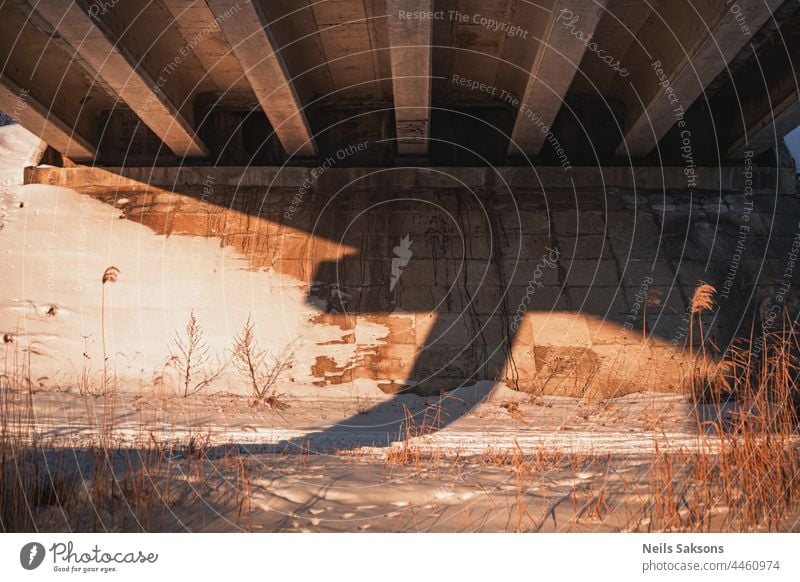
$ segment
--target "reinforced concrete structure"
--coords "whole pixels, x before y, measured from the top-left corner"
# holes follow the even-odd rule
[[[708,335],[723,345],[751,323],[744,315],[775,303],[800,220],[793,165],[781,142],[786,132],[800,124],[797,75],[800,52],[800,4],[787,0],[499,0],[491,3],[466,0],[9,0],[0,5],[0,109],[49,144],[39,166],[26,170],[26,182],[72,188],[118,206],[123,218],[142,222],[160,233],[214,236],[248,256],[253,269],[272,269],[306,283],[315,321],[341,329],[334,343],[357,343],[360,323],[384,326],[383,341],[364,346],[346,363],[326,355],[324,344],[308,373],[321,385],[373,378],[387,391],[438,392],[482,379],[503,380],[523,390],[582,395],[590,389],[609,395],[648,386],[669,389],[686,373],[677,351],[688,344],[692,292],[705,281],[717,287],[721,309],[706,321]]]

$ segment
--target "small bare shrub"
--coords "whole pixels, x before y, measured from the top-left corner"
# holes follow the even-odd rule
[[[275,355],[260,346],[255,333],[255,325],[249,316],[242,330],[235,338],[232,351],[234,365],[239,373],[246,378],[251,387],[255,405],[263,404],[271,408],[284,409],[288,407],[276,390],[276,385],[283,374],[292,367],[295,357],[295,347],[290,342],[279,354]]]
[[[202,328],[197,319],[195,312],[192,309],[183,335],[176,332],[170,352],[168,363],[178,374],[180,388],[184,397],[197,393],[208,387],[222,375],[226,367],[226,363],[218,361],[212,362]]]

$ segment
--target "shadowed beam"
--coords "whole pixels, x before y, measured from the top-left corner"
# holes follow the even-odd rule
[[[83,66],[91,69],[90,73],[96,76],[104,87],[110,88],[164,143],[175,155],[183,157],[205,157],[208,153],[206,148],[190,125],[172,102],[167,99],[163,92],[156,89],[157,85],[127,52],[125,48],[112,40],[112,35],[96,20],[91,17],[75,3],[56,0],[33,0],[30,4],[33,11],[57,31],[61,38],[72,47]]]
[[[265,27],[266,19],[262,16],[261,11],[251,0],[207,0],[208,5],[240,64],[251,87],[284,149],[289,156],[316,157],[317,147],[300,101],[291,78],[273,40]]]
[[[87,140],[76,133],[69,124],[59,118],[46,106],[34,99],[29,92],[25,91],[4,75],[0,75],[0,110],[11,116],[26,129],[66,157],[77,162],[88,162],[94,159],[96,155],[96,148]]]
[[[800,125],[800,101],[796,90],[775,104],[771,104],[773,108],[752,124],[747,133],[747,137],[741,135],[727,151],[728,156],[732,158],[741,158],[746,156],[750,151],[755,157],[772,147],[776,147],[785,135]]]
[[[714,17],[706,20],[708,27],[699,25],[694,42],[683,40],[681,44],[686,53],[675,59],[673,67],[663,67],[668,87],[662,82],[650,95],[641,95],[644,105],[626,128],[624,140],[617,148],[616,154],[642,158],[651,152],[677,121],[675,111],[682,107],[685,112],[703,93],[706,88],[726,67],[736,55],[752,41],[754,35],[767,21],[770,16],[785,0],[763,0],[735,3],[740,12],[733,14],[730,2],[718,0]],[[693,14],[683,14],[678,17],[685,22],[699,18]],[[652,77],[656,74],[652,66],[640,74]],[[670,13],[662,12],[666,20],[670,18]],[[680,26],[668,20],[666,24]],[[636,83],[636,79],[631,77],[631,83]],[[742,22],[748,27],[745,31]],[[670,96],[666,95],[669,87]]]
[[[426,155],[428,151],[428,141],[430,128],[432,18],[414,16],[415,13],[430,13],[433,9],[433,0],[387,0],[387,7],[390,53],[395,113],[395,120],[398,151],[399,155]]]
[[[581,0],[565,1],[554,2],[544,34],[533,61],[530,74],[515,122],[508,154],[512,156],[520,154],[520,149],[527,155],[538,155],[552,126],[587,48],[587,37],[594,34],[607,0]]]
[[[800,124],[800,88],[798,84],[800,77],[800,36],[793,31],[800,20],[800,11],[796,9],[788,13],[787,24],[780,22],[781,42],[757,51],[752,60],[754,64],[745,73],[747,79],[753,79],[748,86],[739,85],[743,94],[740,100],[742,117],[737,116],[734,129],[731,134],[732,141],[726,152],[730,158],[742,158],[750,155],[757,156],[771,148],[777,148],[784,136]],[[782,15],[776,13],[775,20],[780,20]],[[788,4],[787,9],[792,10]]]

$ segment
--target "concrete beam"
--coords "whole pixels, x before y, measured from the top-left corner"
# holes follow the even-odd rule
[[[77,134],[69,124],[59,118],[47,107],[33,98],[29,92],[25,91],[18,86],[5,75],[0,75],[0,110],[10,116],[22,126],[58,151],[66,157],[77,162],[88,162],[94,159],[96,155],[96,148],[89,141]]]
[[[554,3],[540,46],[534,58],[529,77],[515,122],[508,151],[509,155],[520,155],[520,148],[526,155],[538,155],[545,142],[547,132],[552,126],[587,48],[587,43],[578,39],[576,33],[582,33],[584,38],[594,33],[601,18],[607,0],[560,0]]]
[[[753,38],[754,33],[765,24],[772,14],[785,0],[761,0],[754,2],[739,2],[735,4],[739,12],[733,14],[730,3],[719,0],[716,15],[707,21],[708,28],[703,26],[698,29],[698,37],[692,42],[682,41],[681,46],[687,52],[675,61],[675,66],[665,71],[672,97],[667,96],[668,87],[662,86],[652,95],[643,95],[644,107],[627,126],[624,140],[618,147],[615,154],[642,157],[649,154],[677,121],[674,111],[680,106],[685,112],[700,97],[711,82],[725,69],[727,65]],[[653,70],[647,70],[641,73],[653,76]],[[632,78],[631,83],[636,85],[636,79]],[[742,22],[748,27],[744,31]],[[679,18],[687,19],[685,14]]]
[[[216,87],[218,91],[225,92],[226,103],[232,98],[242,98],[240,89],[249,89],[241,68],[218,24],[213,13],[204,0],[159,0],[170,14],[186,44],[192,47],[192,51],[204,70],[208,78]]]
[[[275,44],[268,31],[260,9],[252,0],[207,0],[207,4],[216,17],[217,22],[239,62],[250,85],[284,149],[289,156],[313,157],[317,155],[317,147],[292,79]]]
[[[164,143],[175,154],[182,157],[204,157],[208,155],[207,149],[185,118],[179,113],[179,109],[158,89],[156,84],[119,43],[112,40],[112,35],[97,21],[75,3],[56,0],[37,0],[30,3],[33,11],[57,31],[63,40],[69,44],[80,58],[80,62],[106,87],[115,93]]]
[[[726,151],[727,156],[733,158],[744,158],[750,151],[755,157],[771,148],[776,148],[786,134],[800,125],[800,87],[798,83],[800,76],[800,38],[794,31],[800,22],[800,10],[786,2],[784,9],[774,14],[775,21],[769,27],[782,31],[781,42],[761,46],[749,51],[752,64],[734,79],[740,92],[739,105],[741,109],[741,118],[737,115],[731,142]]]
[[[161,188],[179,191],[183,185],[200,184],[212,178],[216,186],[256,187],[271,183],[273,187],[294,190],[300,185],[311,182],[310,191],[326,194],[329,184],[313,179],[314,168],[291,166],[219,166],[209,167],[184,165],[179,167],[128,166],[115,168],[88,167],[84,166],[73,168],[27,167],[24,173],[24,184],[48,184],[79,189],[88,186],[108,186],[112,188]],[[528,188],[533,184],[546,184],[548,188],[575,189],[588,195],[597,192],[597,184],[626,189],[660,190],[665,189],[686,190],[686,177],[681,167],[642,166],[590,167],[575,166],[568,175],[560,166],[539,167],[502,167],[492,168],[456,167],[440,168],[442,172],[415,172],[413,184],[416,188],[451,189],[455,192],[468,188],[477,190],[499,175],[511,189]],[[753,167],[752,176],[746,177],[739,167],[697,167],[697,189],[709,190],[740,191],[748,185],[758,194],[790,193],[795,191],[796,179],[793,168]],[[328,170],[334,183],[346,184],[357,181],[362,188],[401,188],[409,186],[409,175],[402,172],[375,172],[373,168],[335,167]]]
[[[409,17],[412,13],[430,13],[433,9],[433,0],[387,0],[388,27],[397,141],[399,154],[423,156],[427,154],[430,129],[431,72],[432,19]]]
[[[777,145],[782,141],[785,135],[800,125],[800,98],[796,90],[777,103],[772,103],[771,110],[763,115],[752,123],[747,132],[747,136],[743,135],[738,138],[727,151],[728,158],[743,158],[749,150],[756,156]]]

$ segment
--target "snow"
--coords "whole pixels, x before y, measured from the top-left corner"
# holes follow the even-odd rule
[[[552,397],[535,402],[527,395],[487,382],[465,387],[441,399],[386,395],[374,381],[361,379],[337,385],[316,386],[309,371],[319,355],[332,358],[339,367],[353,362],[357,353],[381,344],[389,331],[384,325],[362,320],[355,328],[355,342],[338,342],[348,331],[311,321],[318,312],[309,302],[304,282],[271,270],[252,271],[244,257],[214,239],[181,235],[162,236],[131,220],[121,220],[118,208],[69,189],[43,185],[21,186],[21,167],[41,142],[18,126],[0,127],[0,165],[6,186],[2,197],[6,225],[0,232],[0,332],[14,336],[5,353],[30,356],[32,378],[37,389],[37,428],[45,437],[73,444],[95,438],[102,404],[97,399],[77,393],[78,378],[85,373],[99,385],[104,354],[101,338],[103,314],[110,366],[117,378],[116,439],[131,446],[152,432],[165,442],[176,442],[202,431],[213,445],[259,446],[268,450],[327,452],[348,449],[379,456],[405,438],[410,411],[416,451],[449,455],[477,455],[489,450],[537,450],[638,452],[655,446],[679,448],[696,445],[696,422],[680,395],[631,395],[603,407],[572,398]],[[289,344],[297,346],[296,362],[278,389],[288,410],[251,409],[246,384],[231,369],[214,388],[187,400],[178,397],[177,387],[152,381],[164,365],[176,332],[183,330],[191,310],[196,313],[213,357],[226,358],[235,335],[251,316],[262,345],[276,354]],[[121,271],[117,282],[101,284],[102,273],[112,264]],[[663,424],[653,431],[655,417]],[[516,402],[512,415],[506,404]]]
[[[0,128],[0,274],[0,332],[14,340],[4,345],[6,365],[15,358],[30,358],[33,384],[32,411],[37,442],[55,450],[73,450],[99,441],[104,422],[113,416],[111,439],[123,451],[160,442],[168,452],[170,470],[203,500],[171,528],[232,531],[240,528],[275,531],[608,531],[647,528],[648,517],[631,515],[648,487],[648,466],[653,451],[686,451],[708,446],[698,433],[697,410],[681,395],[642,392],[603,402],[552,396],[535,398],[485,381],[440,398],[385,394],[374,381],[362,379],[321,388],[307,372],[320,354],[341,365],[352,361],[357,351],[380,345],[389,329],[367,321],[355,327],[356,342],[328,344],[349,332],[311,321],[317,313],[302,282],[270,270],[252,271],[245,258],[213,239],[184,236],[160,236],[132,221],[120,219],[119,209],[68,189],[42,185],[21,186],[22,166],[40,143],[16,125]],[[213,355],[223,357],[248,317],[252,317],[263,346],[276,353],[292,342],[298,346],[297,363],[278,388],[287,409],[252,407],[241,379],[230,373],[216,389],[182,399],[174,388],[153,382],[153,375],[163,366],[176,331],[182,329],[194,309]],[[107,351],[119,383],[112,409],[103,398],[79,393],[76,384],[85,367],[96,383],[103,367],[102,302],[104,291]],[[240,505],[229,502],[234,488],[239,499],[240,473],[232,474],[226,459],[231,451],[247,452],[241,470],[247,469],[249,514],[243,521]],[[555,458],[550,467],[523,474],[520,468],[484,459],[518,452]],[[587,508],[600,490],[615,502],[599,520]],[[187,441],[202,443],[202,479],[184,451]],[[390,455],[405,450],[426,459],[422,462],[391,465]],[[102,273],[112,264],[121,271],[117,283],[101,284]],[[10,406],[23,410],[29,403],[26,392],[11,393]],[[430,418],[442,418],[444,426],[439,431]]]
[[[23,164],[39,140],[17,126],[0,127],[0,161],[6,186],[2,198],[5,226],[0,233],[0,271],[3,275],[0,297],[0,332],[11,334],[18,348],[32,354],[32,371],[38,384],[63,387],[75,384],[85,365],[96,382],[101,378],[104,356],[101,338],[102,298],[106,293],[105,320],[108,359],[123,389],[131,389],[148,382],[163,368],[175,336],[185,328],[191,310],[196,314],[213,358],[227,359],[233,339],[251,316],[261,345],[276,355],[289,344],[296,346],[295,361],[283,391],[309,392],[311,366],[318,356],[328,356],[339,366],[352,361],[357,351],[379,345],[389,329],[374,322],[359,322],[355,330],[355,342],[323,345],[341,339],[345,332],[338,327],[310,322],[319,311],[308,303],[308,290],[302,281],[270,270],[252,271],[246,257],[210,238],[174,235],[162,237],[136,222],[120,219],[120,212],[114,207],[66,188],[43,185],[21,186]],[[248,390],[230,369],[218,389],[244,393]],[[348,393],[383,394],[375,383],[360,381],[347,386]],[[102,273],[111,265],[122,272],[116,283],[101,284]]]

